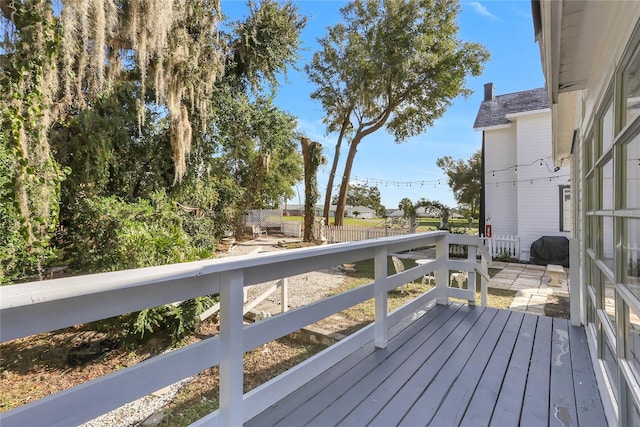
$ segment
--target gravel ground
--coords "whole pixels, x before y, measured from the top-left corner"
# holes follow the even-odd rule
[[[82,425],[84,427],[138,426],[172,400],[181,387],[187,384],[191,378],[187,378],[166,388],[162,394],[158,393],[141,398]],[[320,299],[333,289],[338,287],[344,279],[344,273],[336,267],[331,269],[307,273],[296,276],[290,277],[288,281],[288,294],[289,308],[298,307]],[[267,237],[240,243],[232,246],[224,256],[232,256],[247,255],[253,253],[286,250],[278,245],[282,238]],[[260,295],[278,281],[273,281],[253,286],[247,292],[249,301]],[[276,305],[280,305],[280,292],[276,291],[266,299]],[[283,239],[289,242],[298,241],[294,239]]]

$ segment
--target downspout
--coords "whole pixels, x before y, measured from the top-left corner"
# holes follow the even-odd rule
[[[481,160],[481,189],[480,198],[479,221],[479,228],[478,233],[484,234],[485,228],[485,187],[486,189],[485,182],[485,131],[483,131],[482,134]]]

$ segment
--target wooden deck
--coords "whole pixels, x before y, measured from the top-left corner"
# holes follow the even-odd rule
[[[584,329],[572,326],[565,320],[512,311],[453,304],[448,306],[436,306],[420,319],[393,336],[385,349],[374,349],[373,344],[363,347],[245,424],[249,426],[334,426],[392,426],[396,425],[415,426],[607,426],[606,420],[590,359]]]

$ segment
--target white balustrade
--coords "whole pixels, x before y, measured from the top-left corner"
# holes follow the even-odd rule
[[[0,423],[3,427],[37,425],[46,419],[49,426],[77,425],[150,393],[215,365],[220,366],[220,409],[193,425],[240,425],[367,342],[374,340],[377,347],[385,347],[389,329],[434,301],[440,304],[447,304],[449,296],[464,297],[472,304],[475,299],[475,282],[470,278],[467,289],[450,288],[447,283],[449,269],[482,273],[482,301],[486,302],[486,264],[488,253],[478,237],[452,234],[444,231],[431,232],[259,254],[116,272],[105,273],[0,287],[0,340],[5,341],[119,315],[146,308],[216,293],[220,295],[220,335],[196,343],[0,414]],[[375,322],[250,392],[243,395],[243,353],[374,297],[375,301]],[[375,259],[375,280],[371,283],[271,317],[248,326],[243,326],[243,287],[371,258]],[[437,271],[437,286],[391,313],[387,313],[387,292],[434,271]],[[430,245],[436,245],[436,260],[387,276],[387,257],[392,254]],[[469,245],[468,259],[448,260],[448,244]],[[481,255],[481,263],[477,263],[476,252]],[[286,279],[281,287],[286,291]]]

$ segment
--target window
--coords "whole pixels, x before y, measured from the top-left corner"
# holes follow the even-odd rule
[[[622,115],[623,125],[631,123],[636,118],[640,115],[640,76],[639,72],[640,68],[640,47],[637,47],[631,59],[622,72],[622,96],[624,104],[623,108],[627,113]]]
[[[569,232],[572,230],[573,220],[571,198],[571,191],[570,186],[560,186],[560,216],[560,231]]]
[[[631,141],[624,145],[623,149],[626,174],[626,178],[624,183],[626,187],[626,194],[624,206],[628,209],[640,209],[640,133],[631,140]]]

